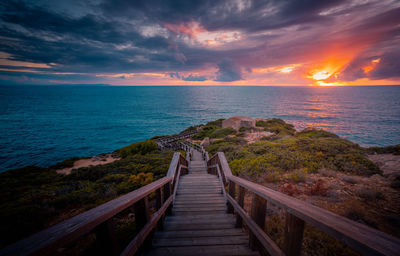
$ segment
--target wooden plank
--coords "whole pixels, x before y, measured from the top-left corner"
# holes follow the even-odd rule
[[[211,220],[222,219],[226,220],[229,219],[233,220],[234,219],[232,215],[224,213],[220,214],[216,214],[204,215],[183,216],[168,216],[166,217],[166,221],[181,221],[195,219],[204,219]]]
[[[227,180],[228,178],[233,176],[228,163],[223,152],[219,152],[217,153],[218,157],[220,166],[225,179]]]
[[[183,226],[179,224],[177,225],[172,225],[168,223],[166,223],[164,224],[166,232],[167,231],[170,230],[207,230],[216,229],[214,230],[221,229],[230,229],[234,227],[234,223],[216,223],[210,224],[212,223],[193,224],[190,226]]]
[[[236,211],[242,218],[245,223],[252,233],[256,236],[262,247],[266,249],[270,255],[276,255],[283,256],[285,255],[280,248],[276,245],[274,241],[265,234],[264,230],[260,228],[258,224],[247,215],[247,214],[237,203],[230,195],[227,195],[227,199],[231,202]]]
[[[243,235],[245,234],[242,229],[232,228],[228,229],[208,230],[192,230],[172,231],[156,232],[154,236],[155,239],[160,238],[189,238],[208,237],[212,237],[225,236],[223,237],[232,236]]]
[[[234,220],[233,218],[218,218],[214,219],[204,218],[178,218],[176,219],[169,219],[167,223],[171,225],[180,225],[178,224],[185,225],[197,224],[218,223],[227,223],[231,224],[235,221]],[[200,216],[202,215],[198,215],[196,216]]]
[[[239,236],[216,237],[208,237],[186,238],[177,238],[155,239],[153,241],[153,246],[156,247],[182,246],[199,246],[222,245],[246,245],[248,240],[246,235],[237,235]]]
[[[33,254],[44,255],[51,254],[52,251],[69,243],[86,234],[102,223],[121,211],[126,209],[144,197],[155,191],[162,186],[171,182],[172,178],[168,177],[164,177],[156,181],[115,199],[69,219],[53,226],[30,237],[15,243],[6,248],[0,250],[0,255],[28,255]]]
[[[244,203],[245,189],[239,185],[238,194],[237,202],[240,207],[243,208]],[[240,215],[238,214],[236,214],[236,227],[239,228],[243,226],[243,221]]]
[[[165,202],[163,206],[157,211],[147,223],[140,231],[135,237],[128,245],[121,254],[121,256],[130,256],[135,254],[141,245],[143,243],[150,233],[155,227],[160,218],[162,217],[168,208],[171,204],[173,200],[172,196],[170,196]]]
[[[219,214],[226,213],[226,210],[215,210],[213,211],[179,211],[173,212],[173,214],[178,216],[195,215],[193,214],[202,215]]]
[[[196,207],[209,207],[224,206],[225,208],[225,204],[224,200],[219,200],[217,201],[208,201],[204,202],[200,201],[187,201],[183,203],[181,202],[174,202],[174,207],[187,207],[191,208]]]
[[[145,197],[134,204],[134,208],[136,225],[137,229],[140,230],[150,219],[150,215],[148,202],[148,198],[146,197]]]
[[[174,247],[162,247],[156,248],[147,254],[145,255],[158,256],[186,256],[190,255],[203,256],[252,256],[260,255],[259,254],[250,250],[246,246],[240,245],[219,245],[217,246],[196,246]]]
[[[171,193],[171,183],[168,183],[164,185],[163,188],[164,194],[163,192],[164,196],[164,201],[168,198],[170,197]],[[167,209],[166,214],[170,215],[172,211],[172,205]]]
[[[320,229],[328,234],[345,243],[354,249],[366,255],[399,255],[400,249],[400,239],[396,238],[385,233],[356,222],[328,211],[273,190],[238,177],[233,176],[228,179],[246,188],[274,204],[286,210],[286,211]]]
[[[221,186],[222,193],[225,199],[226,199],[226,195],[224,183],[220,168],[218,167],[220,166],[216,165],[217,167],[216,172],[218,177],[219,183],[220,188]]]
[[[156,190],[156,210],[159,210],[162,206],[164,202],[163,198],[163,193],[162,188],[160,188]],[[157,230],[163,230],[164,216],[162,216],[158,222],[157,225]]]
[[[106,253],[108,255],[118,255],[119,251],[119,247],[118,242],[116,238],[115,231],[115,223],[113,218],[112,218],[107,221],[96,227],[96,247],[97,247],[99,251]]]
[[[233,198],[235,197],[235,189],[236,187],[234,182],[229,182],[228,189],[228,191],[229,195]],[[227,213],[233,213],[233,207],[228,201],[227,204]]]
[[[225,206],[221,205],[217,205],[219,206],[214,206],[208,207],[210,206],[198,207],[174,207],[173,211],[176,212],[194,212],[199,211],[197,212],[210,211],[222,211],[226,210]]]
[[[178,162],[179,162],[180,154],[179,152],[175,152],[172,159],[167,173],[167,177],[171,177],[174,178],[176,170],[177,170]]]
[[[224,199],[224,197],[220,194],[200,194],[196,196],[195,194],[185,194],[179,195],[179,193],[176,197],[176,200],[182,200],[187,199],[191,200],[204,199]]]
[[[179,166],[176,174],[176,183],[174,185],[173,198],[175,199],[176,194],[178,189],[179,184],[179,180],[181,172],[181,166]]]
[[[290,255],[297,256],[301,255],[301,251],[303,235],[304,227],[304,221],[289,213],[287,213],[286,216],[285,237],[284,246],[284,250],[286,255]]]
[[[252,197],[251,212],[250,214],[255,223],[264,231],[265,226],[266,208],[266,200],[256,194],[253,193]],[[254,234],[250,233],[249,245],[251,249],[255,249],[257,248],[259,243],[258,241],[258,237]]]

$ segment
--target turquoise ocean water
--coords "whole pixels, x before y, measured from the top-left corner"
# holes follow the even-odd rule
[[[225,118],[236,115],[270,118],[274,117],[281,118],[293,124],[299,129],[310,126],[326,129],[363,146],[400,144],[400,86],[350,87],[193,87],[166,87],[160,86],[140,87],[90,86],[55,86],[0,86],[0,171],[30,165],[48,166],[62,160],[76,156],[89,156],[112,151],[131,143],[147,139],[157,135],[172,134],[177,133],[191,125],[196,125],[220,118]]]

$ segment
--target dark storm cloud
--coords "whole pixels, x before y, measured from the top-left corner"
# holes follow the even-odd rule
[[[224,59],[218,64],[218,68],[217,77],[215,81],[230,82],[240,80],[242,79],[242,73],[240,67],[239,67],[230,59]]]
[[[173,73],[170,73],[169,75],[170,77],[180,79],[184,81],[204,81],[208,80],[207,77],[203,76],[198,76],[191,74],[184,76],[180,74],[177,72]]]
[[[10,1],[0,2],[0,52],[10,54],[9,60],[49,64],[50,68],[46,71],[59,72],[105,73],[154,72],[175,73],[171,77],[187,81],[204,81],[212,77],[192,75],[193,70],[200,70],[206,67],[219,67],[214,80],[227,82],[245,79],[242,70],[249,70],[253,67],[278,65],[282,65],[306,58],[308,53],[332,40],[347,34],[354,40],[358,39],[372,44],[379,44],[383,41],[393,41],[399,34],[400,7],[387,11],[386,1],[361,3],[357,1],[331,0],[272,0],[268,1],[254,0],[221,1],[209,0],[138,0],[134,1],[120,0],[101,0],[82,3],[78,1],[67,4],[61,1]],[[172,31],[167,25],[184,26],[193,22],[208,32],[219,31],[234,31],[240,33],[242,43],[239,47],[232,44],[225,47],[213,48],[200,45],[185,38],[184,30]],[[395,76],[398,61],[389,52],[398,52],[398,46],[391,50],[381,51],[381,63],[367,76],[381,79]],[[348,67],[342,77],[351,80],[365,75],[361,67],[377,54],[373,51],[368,54],[359,56]],[[350,14],[360,18],[356,23],[337,28],[338,24]],[[372,10],[383,8],[385,12],[376,11],[376,15],[371,15]],[[362,13],[368,13],[368,18],[362,19]],[[368,37],[372,30],[377,36]],[[2,68],[16,68],[2,64]],[[37,67],[32,70],[43,70]],[[26,76],[35,76],[27,73]]]
[[[101,5],[104,12],[110,16],[119,15],[130,17],[140,16],[140,17],[153,19],[163,23],[179,23],[191,21],[199,21],[205,28],[210,30],[221,29],[241,29],[247,31],[254,31],[280,27],[327,19],[327,17],[320,16],[319,12],[328,8],[333,7],[346,1],[343,0],[301,0],[291,1],[275,0],[267,1],[263,0],[245,1],[232,1],[196,0],[192,1],[182,0],[142,0],[138,1],[112,0],[105,0]]]

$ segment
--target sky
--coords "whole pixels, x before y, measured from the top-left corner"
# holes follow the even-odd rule
[[[400,84],[400,1],[382,0],[373,1],[353,0],[273,0],[269,1],[233,0],[181,0],[177,1],[161,0],[130,1],[126,0],[50,0],[0,1],[0,84],[95,84],[128,85],[307,85],[321,86],[342,85],[387,85]]]

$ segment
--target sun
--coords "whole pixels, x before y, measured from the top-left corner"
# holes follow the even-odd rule
[[[330,72],[323,70],[324,71],[320,71],[314,74],[312,77],[314,80],[324,80],[328,78],[332,75]]]

